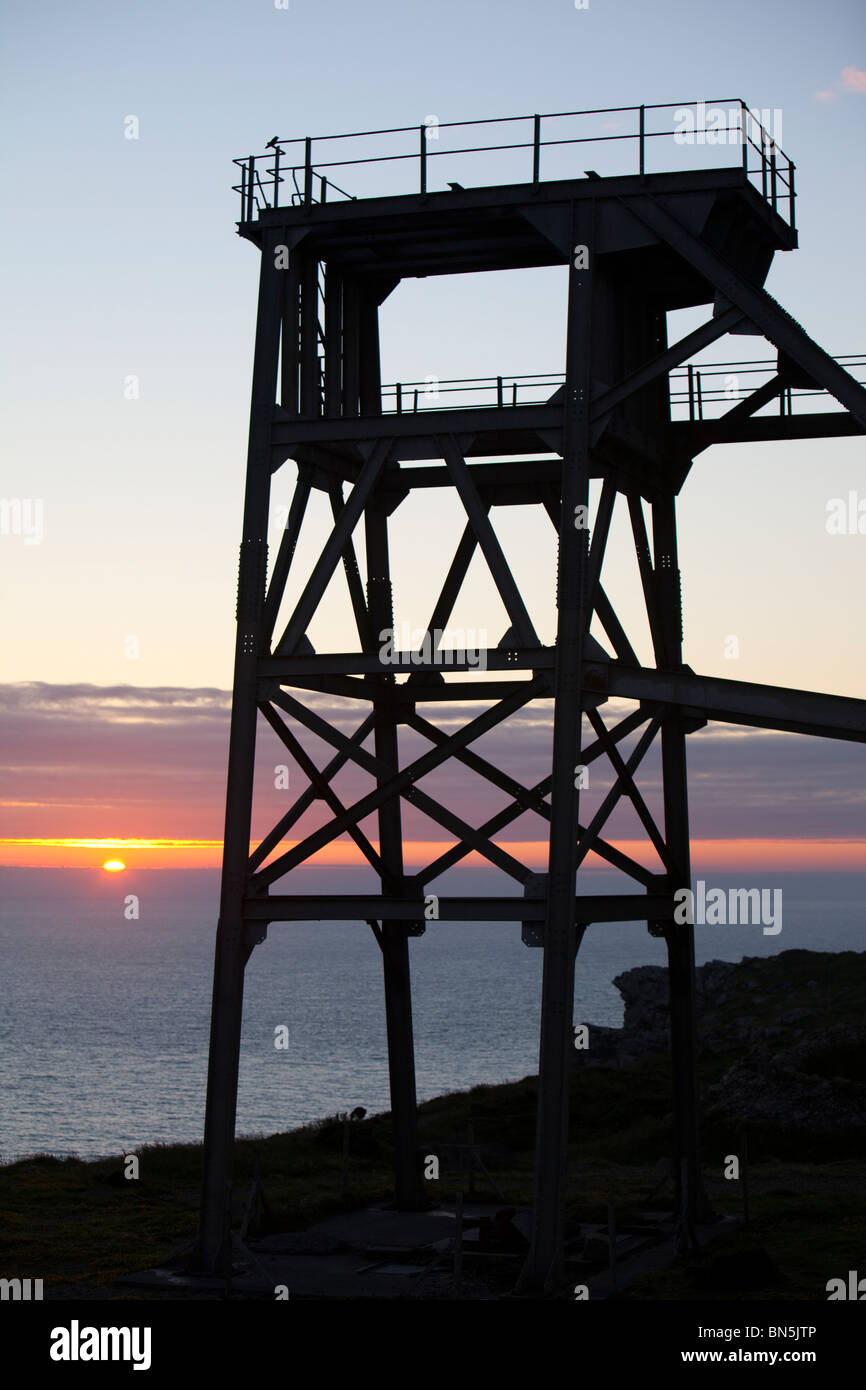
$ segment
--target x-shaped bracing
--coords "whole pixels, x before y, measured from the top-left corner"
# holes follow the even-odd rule
[[[475,718],[454,734],[447,735],[419,715],[411,714],[406,723],[435,746],[393,776],[387,765],[360,745],[372,726],[372,713],[350,738],[286,693],[274,694],[273,701],[340,751],[321,773],[267,701],[260,706],[268,721],[296,757],[311,784],[249,860],[251,871],[262,862],[317,795],[328,803],[334,818],[256,874],[250,884],[255,891],[267,886],[347,831],[378,873],[385,872],[380,857],[358,827],[361,819],[398,794],[459,838],[458,843],[414,876],[419,887],[427,884],[474,850],[524,885],[533,871],[489,838],[530,809],[549,821],[551,806],[545,799],[552,780],[550,775],[528,788],[467,746],[538,694],[523,682],[518,693]],[[590,850],[648,887],[656,883],[656,876],[600,836],[600,832],[619,798],[625,793],[632,799],[665,866],[672,866],[663,841],[632,778],[660,726],[660,712],[641,710],[631,713],[610,731],[596,714],[592,720],[597,737],[581,754],[585,767],[606,753],[618,776],[588,828],[576,826],[581,860]],[[417,780],[453,756],[512,797],[512,801],[476,830],[415,784]],[[382,781],[377,788],[346,809],[327,785],[327,776],[350,760]],[[645,723],[649,725],[625,763],[615,745]]]

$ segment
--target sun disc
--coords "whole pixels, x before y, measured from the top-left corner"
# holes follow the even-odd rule
[[[118,872],[124,870],[126,866],[122,861],[114,859],[104,862],[103,869],[109,872]]]

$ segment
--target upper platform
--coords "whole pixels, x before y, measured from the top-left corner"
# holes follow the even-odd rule
[[[591,242],[591,467],[644,495],[681,486],[694,456],[716,443],[838,436],[866,431],[866,396],[847,370],[821,350],[763,289],[775,252],[796,247],[794,164],[780,147],[780,112],[756,112],[737,99],[571,112],[446,125],[429,116],[421,126],[270,142],[268,154],[239,159],[240,234],[266,250],[262,282],[274,348],[274,399],[265,403],[272,469],[290,457],[309,466],[314,487],[358,479],[375,441],[389,440],[388,487],[451,485],[450,473],[428,465],[442,457],[443,437],[454,436],[464,458],[497,460],[484,475],[502,496],[524,502],[527,486],[557,484],[566,445],[565,375],[473,381],[381,385],[378,309],[403,278],[572,264],[577,245]],[[727,333],[763,337],[779,351],[775,361],[693,363],[694,358]],[[697,305],[713,306],[704,323],[669,345],[666,312]],[[834,396],[844,411],[813,410],[810,397]],[[507,459],[544,460],[511,473]]]
[[[269,142],[269,153],[238,159],[239,233],[260,245],[264,229],[278,225],[303,238],[308,249],[354,273],[396,278],[558,264],[566,258],[570,229],[565,210],[587,198],[600,206],[600,251],[636,250],[646,235],[621,216],[622,200],[647,191],[677,200],[693,230],[706,234],[707,225],[729,223],[735,207],[739,224],[744,218],[770,254],[796,246],[794,165],[777,143],[780,112],[756,112],[740,99],[715,102],[673,103],[441,124],[431,115],[422,126]]]

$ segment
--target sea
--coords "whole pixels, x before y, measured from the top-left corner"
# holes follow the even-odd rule
[[[131,870],[113,877],[98,869],[5,869],[0,874],[0,1163],[37,1153],[94,1157],[129,1153],[150,1142],[198,1142],[202,1139],[219,874],[213,870]],[[272,925],[247,965],[237,1127],[240,1135],[273,1134],[361,1106],[370,1114],[390,1108],[381,959],[374,935],[366,923],[314,922]],[[520,923],[430,923],[410,944],[418,1099],[524,1077],[537,1070],[542,951],[522,944]],[[712,887],[764,887],[782,892],[781,932],[767,932],[762,925],[695,925],[697,964],[802,949],[825,951],[866,950],[866,873],[804,872],[736,880],[724,875],[705,876]],[[624,1009],[613,977],[633,966],[665,963],[665,946],[640,923],[590,925],[578,954],[574,1021],[619,1027]],[[352,870],[311,867],[293,874],[292,891],[307,893],[369,891]],[[483,868],[451,871],[448,892],[502,894],[500,878]],[[623,891],[620,879],[603,870],[587,872],[584,892]],[[138,898],[138,917],[127,916],[130,894]],[[288,1047],[274,1046],[281,1029],[288,1029]]]

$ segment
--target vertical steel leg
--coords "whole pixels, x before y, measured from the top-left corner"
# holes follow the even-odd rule
[[[584,639],[589,623],[587,584],[588,530],[576,508],[589,506],[589,420],[592,270],[572,268],[570,275],[566,359],[566,404],[562,498],[559,534],[558,613],[553,744],[548,894],[544,944],[533,1233],[521,1286],[539,1289],[556,1283],[561,1271],[566,1174],[576,938],[575,905],[578,805],[574,768],[580,761],[582,710],[581,696]],[[592,258],[591,221],[575,216],[573,242],[587,244]]]
[[[695,1227],[703,1208],[700,1165],[697,1066],[696,990],[693,925],[669,923],[665,934],[668,958],[674,1124],[673,1163],[678,1248],[685,1253],[696,1246]],[[677,867],[675,889],[690,886],[690,841],[689,836],[685,722],[674,714],[663,721],[661,732],[664,806],[666,842]],[[676,534],[675,498],[671,495],[653,500],[654,557],[666,661],[672,669],[682,662],[682,617]]]
[[[243,531],[239,577],[237,625],[219,925],[216,946],[205,1125],[202,1202],[196,1264],[209,1273],[228,1271],[231,1257],[231,1190],[243,997],[243,979],[248,950],[244,940],[243,906],[249,853],[257,711],[257,667],[265,590],[270,472],[270,422],[276,394],[281,307],[280,287],[274,253],[276,234],[272,233],[263,246],[260,278]]]
[[[424,1205],[418,1152],[417,1111],[408,937],[409,923],[383,921],[381,936],[383,960],[393,1133],[395,1152],[395,1205],[401,1209],[418,1209]],[[380,633],[391,629],[393,624],[386,513],[373,497],[365,512],[370,626],[374,644],[378,647]],[[382,893],[386,896],[401,894],[403,875],[401,808],[397,798],[385,802],[378,811],[380,851],[388,875],[382,879]],[[374,733],[376,756],[396,773],[399,761],[393,676],[372,677],[377,686]]]

